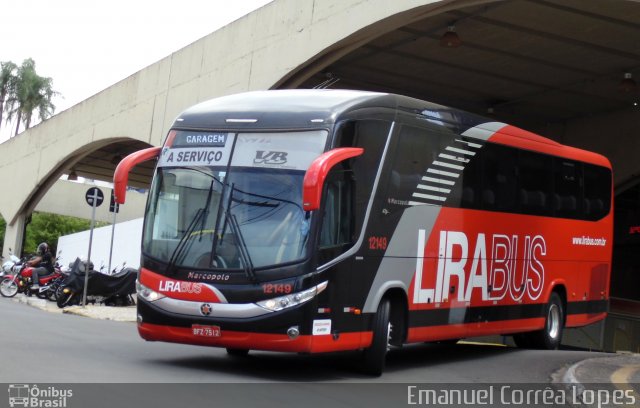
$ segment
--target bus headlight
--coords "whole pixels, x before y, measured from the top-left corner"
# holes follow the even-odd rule
[[[160,299],[165,297],[165,296],[149,288],[142,284],[136,279],[136,289],[137,295],[147,301],[152,302]]]
[[[256,303],[258,306],[271,311],[278,311],[302,304],[310,300],[320,293],[325,290],[328,284],[328,280],[318,285],[303,291],[283,296],[261,301]]]

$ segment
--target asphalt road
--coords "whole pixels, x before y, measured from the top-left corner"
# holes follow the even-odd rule
[[[139,338],[134,324],[91,319],[73,315],[49,313],[1,297],[0,308],[3,323],[0,337],[2,346],[0,366],[0,383],[65,383],[69,384],[94,383],[76,390],[76,396],[99,385],[114,399],[109,390],[117,386],[120,398],[127,401],[161,389],[164,393],[176,386],[175,395],[198,395],[205,401],[212,401],[198,384],[209,383],[208,391],[217,394],[215,406],[253,406],[252,401],[260,401],[260,406],[271,406],[265,401],[277,401],[272,406],[281,406],[291,399],[308,399],[309,395],[320,398],[320,405],[326,406],[326,400],[342,395],[333,406],[364,406],[351,398],[371,398],[370,406],[387,406],[394,401],[406,406],[406,384],[445,383],[449,384],[486,383],[529,383],[548,384],[552,374],[564,366],[601,353],[562,350],[553,352],[468,344],[446,345],[416,345],[393,350],[389,353],[386,372],[377,379],[358,373],[358,353],[344,353],[312,356],[281,353],[251,352],[247,358],[229,357],[223,349],[146,342]],[[126,383],[157,383],[161,386],[148,385],[133,387]],[[383,391],[390,384],[396,384],[402,388]],[[157,407],[167,400],[153,402]],[[148,406],[145,401],[135,406]],[[0,407],[4,400],[0,392]],[[315,406],[308,401],[304,406]],[[246,383],[254,383],[248,389]],[[345,393],[336,392],[336,387]]]

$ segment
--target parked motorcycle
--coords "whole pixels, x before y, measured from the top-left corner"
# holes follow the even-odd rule
[[[58,290],[57,299],[57,305],[61,308],[72,305],[81,304],[83,295],[85,278],[85,268],[89,268],[88,274],[87,295],[87,303],[101,303],[112,306],[125,306],[135,304],[131,295],[136,292],[135,283],[137,276],[137,270],[133,268],[126,268],[113,275],[107,275],[94,270],[92,265],[87,266],[86,262],[76,259],[72,267],[69,275],[64,281]]]
[[[11,247],[9,250],[9,259],[2,263],[2,268],[0,271],[0,276],[9,275],[17,273],[22,265],[21,264],[22,260],[12,253]]]
[[[61,282],[64,276],[59,269],[54,269],[54,273],[45,276],[39,277],[39,289],[32,289],[33,282],[32,277],[34,268],[29,266],[24,258],[20,262],[21,267],[16,274],[3,277],[0,283],[0,294],[5,297],[12,297],[19,293],[24,293],[28,296],[35,295],[40,298],[45,299],[55,300],[56,289],[57,285]]]

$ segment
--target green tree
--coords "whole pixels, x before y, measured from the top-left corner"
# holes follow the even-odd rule
[[[9,120],[16,116],[16,127],[14,135],[18,134],[21,122],[26,130],[30,127],[34,112],[38,112],[40,119],[44,120],[54,114],[55,107],[51,100],[59,93],[53,90],[53,82],[52,78],[39,76],[36,72],[34,60],[29,58],[23,61],[22,65],[17,68],[17,74],[15,86],[15,90],[8,100],[10,107],[8,116]]]
[[[16,64],[10,61],[6,61],[4,62],[0,62],[0,127],[1,129],[4,113],[5,107],[5,103],[8,99],[12,97],[15,91],[16,81],[17,81],[16,72],[17,68]]]
[[[35,253],[38,245],[42,242],[47,242],[51,247],[52,253],[56,254],[58,241],[58,237],[90,229],[90,221],[84,219],[48,213],[33,212],[31,221],[27,226],[23,253]],[[96,227],[107,225],[107,223],[96,223]]]

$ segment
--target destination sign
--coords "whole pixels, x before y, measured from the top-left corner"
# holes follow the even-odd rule
[[[176,135],[172,145],[173,148],[180,147],[224,147],[228,138],[228,133],[192,132],[194,131],[179,131]]]
[[[228,165],[235,135],[223,133],[214,133],[178,132],[171,147],[163,147],[159,158],[158,167],[224,166]]]

